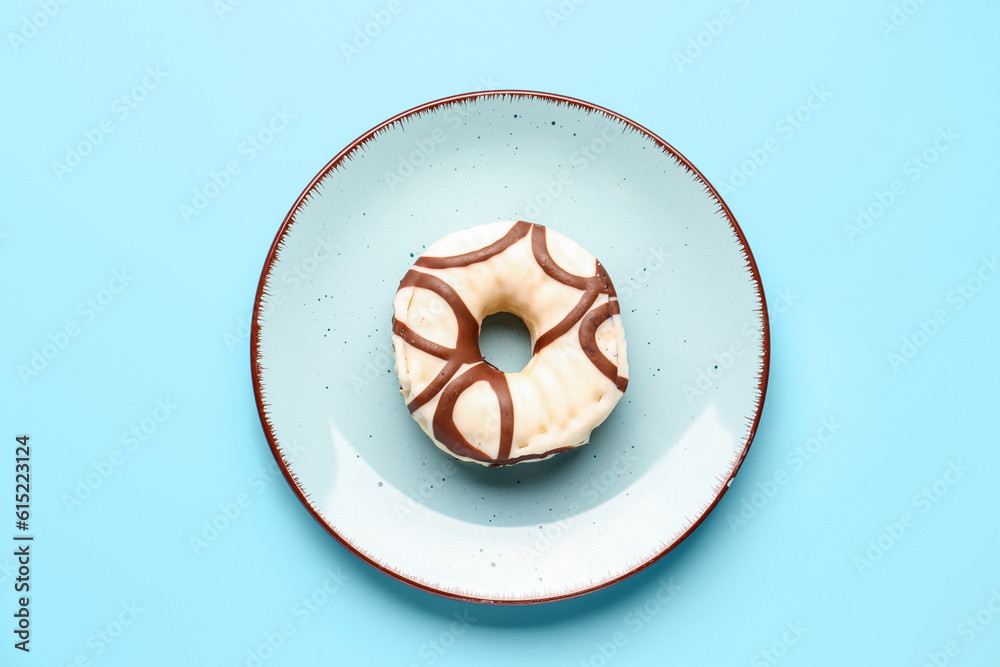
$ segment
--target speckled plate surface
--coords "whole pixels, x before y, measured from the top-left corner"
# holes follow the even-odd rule
[[[556,95],[509,90],[449,97],[405,112],[368,132],[338,154],[303,192],[281,227],[264,267],[255,305],[251,347],[253,379],[262,424],[277,461],[307,510],[342,544],[370,564],[411,585],[457,599],[494,603],[538,603],[575,596],[615,583],[655,561],[684,538],[704,519],[731,483],[753,439],[766,391],[769,338],[762,285],[746,240],[720,196],[678,152],[646,129],[604,108]],[[401,277],[428,245],[449,232],[492,221],[515,219],[540,223],[569,236],[596,255],[614,280],[621,303],[628,345],[630,383],[626,395],[589,444],[546,461],[496,469],[458,462],[436,448],[410,417],[400,395],[391,350],[392,300]]]

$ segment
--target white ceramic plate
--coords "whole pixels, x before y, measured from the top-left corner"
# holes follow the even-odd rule
[[[443,99],[400,114],[363,135],[334,158],[303,192],[282,225],[268,256],[258,290],[252,332],[252,371],[262,424],[278,463],[307,509],[344,546],[379,569],[413,586],[457,599],[501,603],[545,602],[574,596],[612,584],[652,563],[689,534],[707,515],[731,483],[751,443],[763,404],[768,368],[768,325],[760,278],[744,236],[716,192],[690,163],[655,134],[608,110],[562,96],[498,90]],[[541,223],[569,236],[598,257],[614,281],[621,302],[627,340],[630,381],[625,396],[589,444],[546,461],[499,468],[460,463],[436,448],[411,418],[399,394],[391,350],[392,301],[400,279],[428,245],[449,232],[492,221],[515,219]]]

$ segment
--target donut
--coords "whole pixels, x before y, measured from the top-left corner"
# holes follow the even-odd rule
[[[450,234],[433,243],[403,276],[393,302],[393,349],[400,390],[410,414],[439,448],[457,458],[493,467],[540,460],[589,442],[591,432],[606,419],[623,394],[628,382],[625,339],[619,303],[610,277],[596,258],[570,239],[543,226],[523,221],[489,223]],[[496,312],[508,312],[520,318],[530,331],[533,356],[519,373],[504,373],[483,359],[478,342],[482,319]]]

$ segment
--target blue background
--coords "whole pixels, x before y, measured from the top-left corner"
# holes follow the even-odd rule
[[[14,436],[27,432],[32,444],[31,654],[13,650],[14,547],[0,549],[0,664],[195,665],[430,664],[694,665],[997,664],[1000,654],[1000,542],[997,495],[1000,280],[993,265],[1000,248],[996,213],[1000,52],[995,37],[1000,7],[988,2],[620,2],[355,2],[344,8],[321,2],[149,3],[16,0],[3,8],[0,264],[3,306],[0,424],[0,497],[13,535]],[[628,116],[673,144],[720,189],[751,244],[768,294],[772,330],[770,384],[756,442],[729,493],[695,534],[655,565],[608,590],[540,608],[489,608],[433,597],[390,579],[349,554],[310,518],[275,470],[256,413],[250,381],[248,327],[256,284],[269,246],[292,202],[321,167],[354,138],[397,112],[447,95],[489,88],[542,90],[581,98]],[[276,111],[294,117],[258,152],[243,143],[269,125]],[[191,546],[206,521],[240,512],[204,549]],[[230,160],[240,169],[218,191],[205,186]],[[182,215],[197,190],[215,195],[197,215]],[[665,605],[656,600],[657,588],[672,581],[677,593]],[[82,141],[84,157],[66,157]]]

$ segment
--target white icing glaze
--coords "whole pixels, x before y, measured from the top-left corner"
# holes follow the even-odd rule
[[[488,460],[479,460],[457,453],[435,436],[434,417],[445,392],[463,373],[477,365],[474,358],[454,372],[448,384],[411,413],[439,448],[459,458],[489,465],[545,458],[560,450],[588,443],[592,430],[606,419],[623,394],[628,374],[624,333],[616,302],[613,316],[599,323],[594,336],[597,350],[618,372],[614,380],[599,369],[581,346],[580,329],[588,314],[616,300],[608,286],[600,283],[602,288],[577,321],[566,332],[536,352],[521,372],[505,374],[513,408],[513,438],[508,456],[504,457],[501,448],[501,411],[498,395],[488,381],[473,382],[454,401],[454,424],[463,437]],[[410,270],[438,278],[456,291],[477,323],[494,312],[510,312],[521,318],[529,328],[533,350],[539,337],[563,321],[584,297],[584,289],[565,284],[547,274],[535,257],[532,246],[533,230],[499,253],[470,265],[438,268],[416,265]],[[395,319],[426,340],[452,349],[460,337],[458,317],[443,297],[426,287],[402,286],[394,299]],[[445,370],[446,360],[418,348],[397,331],[393,335],[395,363],[403,397],[409,406]],[[514,232],[515,222],[497,222],[450,234],[430,246],[423,258],[448,257],[482,249]],[[565,236],[542,229],[549,257],[565,272],[593,280],[599,266],[595,257]]]

